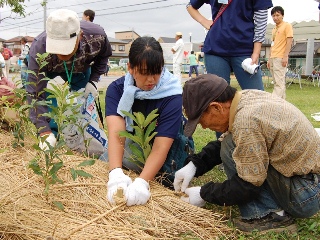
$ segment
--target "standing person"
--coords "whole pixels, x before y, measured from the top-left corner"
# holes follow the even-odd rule
[[[7,46],[4,42],[3,47],[2,55],[5,61],[5,68],[3,70],[3,74],[8,80],[9,78],[9,73],[11,65],[11,61],[10,58],[14,56],[13,55],[12,51],[8,48],[7,47]]]
[[[205,54],[205,64],[207,73],[215,74],[224,78],[230,85],[230,72],[234,73],[239,84],[242,89],[255,89],[264,90],[263,86],[262,77],[260,69],[253,75],[243,70],[241,64],[246,58],[251,58],[251,64],[258,64],[262,43],[265,39],[265,35],[268,16],[268,8],[272,7],[272,0],[266,0],[247,1],[239,0],[213,0],[191,0],[187,6],[187,10],[191,17],[201,24],[204,28],[208,30],[204,43],[203,50]],[[212,13],[212,20],[205,18],[198,10],[204,4],[210,4]]]
[[[235,226],[246,233],[256,229],[260,231],[269,230],[278,231],[285,227],[289,230],[294,230],[293,218],[304,218],[311,217],[319,211],[320,191],[320,138],[310,122],[300,110],[286,101],[267,92],[256,90],[250,90],[238,91],[229,85],[224,79],[212,74],[206,74],[186,82],[183,91],[183,106],[188,119],[184,134],[191,136],[199,122],[203,128],[208,128],[213,131],[228,132],[221,141],[214,141],[207,144],[200,153],[187,157],[188,165],[176,172],[174,182],[175,190],[184,192],[189,196],[181,199],[197,206],[204,206],[205,201],[223,206],[238,205],[241,215],[241,219],[234,219]],[[187,187],[192,178],[202,175],[222,162],[228,179],[222,183],[209,182],[201,187]]]
[[[284,99],[286,98],[286,93],[285,78],[288,62],[290,49],[291,49],[293,38],[293,30],[291,24],[283,21],[284,13],[284,9],[280,6],[275,6],[271,11],[271,15],[276,25],[272,31],[272,40],[269,61],[268,59],[267,65],[273,77],[274,87],[273,94],[274,94]]]
[[[184,45],[184,43],[182,37],[182,33],[180,32],[176,32],[176,34],[175,38],[176,42],[174,46],[173,46],[171,50],[173,54],[173,73],[181,82],[182,77],[181,76],[181,67],[183,59]]]
[[[82,20],[87,21],[93,22],[95,17],[95,12],[92,10],[88,9],[83,12]]]
[[[32,74],[27,75],[29,84],[25,87],[28,93],[27,98],[29,104],[34,100],[41,101],[47,99],[47,95],[44,90],[47,86],[48,80],[41,80],[45,77],[52,79],[59,76],[65,81],[68,81],[71,89],[75,91],[85,88],[85,96],[96,91],[94,87],[89,81],[97,82],[101,75],[105,73],[107,62],[112,53],[110,44],[104,29],[100,26],[90,22],[80,21],[76,12],[65,9],[59,9],[51,13],[47,19],[46,24],[46,31],[37,36],[34,40],[30,50],[29,69],[36,73],[40,72],[39,77]],[[30,110],[30,119],[38,130],[40,136],[48,135],[46,140],[50,145],[54,146],[56,142],[54,132],[58,130],[55,122],[48,117],[42,115],[50,110],[46,106],[36,105],[35,109]],[[47,65],[39,69],[39,64],[36,62],[37,54],[49,53],[46,59]],[[52,98],[52,104],[56,106],[56,100]],[[46,145],[40,146],[45,149]]]
[[[19,57],[20,60],[22,60],[21,63],[21,76],[22,86],[25,87],[28,76],[28,73],[26,71],[28,70],[28,66],[25,64],[24,59],[27,58],[28,58],[30,49],[30,47],[27,41],[27,39],[26,37],[22,37],[20,41],[22,46],[21,55]]]
[[[189,71],[189,78],[191,78],[193,70],[194,68],[196,76],[198,76],[198,60],[197,60],[195,55],[193,50],[192,52],[191,50],[191,53],[188,58],[189,58],[189,62],[190,66]]]
[[[164,67],[164,62],[163,51],[159,42],[152,37],[140,37],[133,41],[129,53],[128,71],[126,75],[116,80],[109,85],[106,94],[106,120],[108,128],[108,152],[101,156],[100,160],[109,161],[109,176],[107,197],[110,203],[114,203],[113,195],[119,187],[123,188],[127,205],[142,205],[146,204],[150,197],[150,189],[148,181],[153,180],[156,175],[161,171],[173,142],[177,135],[181,125],[182,113],[182,88],[179,80]],[[125,110],[129,112],[141,112],[146,116],[155,109],[158,109],[158,116],[155,130],[156,134],[153,140],[153,146],[144,166],[135,164],[129,161],[131,151],[128,146],[130,142],[124,138],[119,136],[119,132],[124,130],[133,131],[131,124],[131,120],[120,111]],[[122,167],[140,172],[140,176],[132,182],[131,178],[123,173]]]

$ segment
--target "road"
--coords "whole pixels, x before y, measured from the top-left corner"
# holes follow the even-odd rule
[[[101,78],[97,85],[99,91],[100,90],[104,90],[108,87],[111,82],[121,77],[122,76],[116,75],[113,75],[109,76],[101,76]],[[20,80],[20,73],[10,73],[10,79],[14,80],[15,79]],[[50,80],[57,83],[64,83],[64,81],[59,77],[54,78],[56,79]],[[183,83],[190,78],[182,78],[182,83]]]

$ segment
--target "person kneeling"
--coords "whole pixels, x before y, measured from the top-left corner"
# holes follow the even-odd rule
[[[224,206],[238,205],[242,217],[234,219],[234,225],[239,229],[246,232],[250,232],[255,229],[260,231],[271,230],[275,231],[282,230],[284,226],[289,230],[294,231],[295,226],[293,218],[304,218],[311,217],[319,211],[320,189],[320,138],[310,122],[299,109],[286,101],[267,92],[256,90],[250,90],[238,91],[227,83],[223,78],[210,74],[206,74],[186,82],[183,91],[183,106],[188,119],[184,134],[191,136],[195,130],[197,124],[214,131],[224,132],[224,137],[221,141],[214,141],[205,146],[200,153],[192,155],[187,158],[190,163],[175,173],[174,186],[175,190],[185,192],[188,196],[181,199],[201,208],[207,202]],[[188,187],[192,178],[202,175],[222,162],[228,179],[221,183],[210,182],[200,187]]]

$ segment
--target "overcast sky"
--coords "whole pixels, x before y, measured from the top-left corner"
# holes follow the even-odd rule
[[[190,33],[193,42],[200,42],[204,40],[205,32],[202,26],[191,18],[186,10],[185,6],[188,0],[153,0],[149,1],[143,0],[67,0],[47,0],[47,16],[53,11],[57,9],[64,8],[76,11],[81,19],[83,11],[90,8],[96,12],[96,17],[94,22],[102,26],[105,30],[108,36],[114,37],[114,32],[133,30],[141,36],[146,35],[151,35],[157,39],[160,37],[174,37],[176,31],[182,32],[184,41],[190,41]],[[44,10],[40,4],[41,0],[25,0],[27,17],[23,18],[11,13],[9,8],[4,8],[0,9],[0,19],[2,19],[0,26],[0,37],[7,40],[20,35],[36,36],[44,30]],[[285,21],[291,22],[295,21],[298,22],[302,21],[319,20],[319,16],[318,3],[313,0],[273,0],[273,6],[279,5],[283,7],[285,11]],[[211,17],[210,6],[206,4],[200,10],[201,13],[209,18]],[[273,23],[269,13],[269,23]]]

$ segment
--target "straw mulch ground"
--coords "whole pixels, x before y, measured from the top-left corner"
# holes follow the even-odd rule
[[[208,210],[202,209],[183,202],[171,191],[154,182],[150,183],[152,196],[147,205],[128,207],[123,204],[112,206],[106,200],[106,184],[108,177],[108,171],[107,164],[99,161],[91,167],[85,167],[85,171],[91,173],[94,177],[90,179],[79,178],[75,181],[72,180],[69,169],[85,159],[78,156],[64,156],[63,160],[66,166],[61,169],[59,176],[65,183],[52,186],[48,198],[43,194],[44,186],[42,178],[34,174],[27,166],[28,162],[33,159],[36,153],[31,147],[31,143],[24,148],[13,149],[11,145],[12,137],[0,132],[0,162],[0,239],[30,239],[34,240],[39,239],[55,240],[66,239],[88,240],[95,239],[179,239],[234,239],[234,233],[223,220],[223,216]],[[65,211],[60,210],[54,206],[53,201],[59,201],[63,203]],[[135,178],[134,173],[129,173],[130,177]]]

